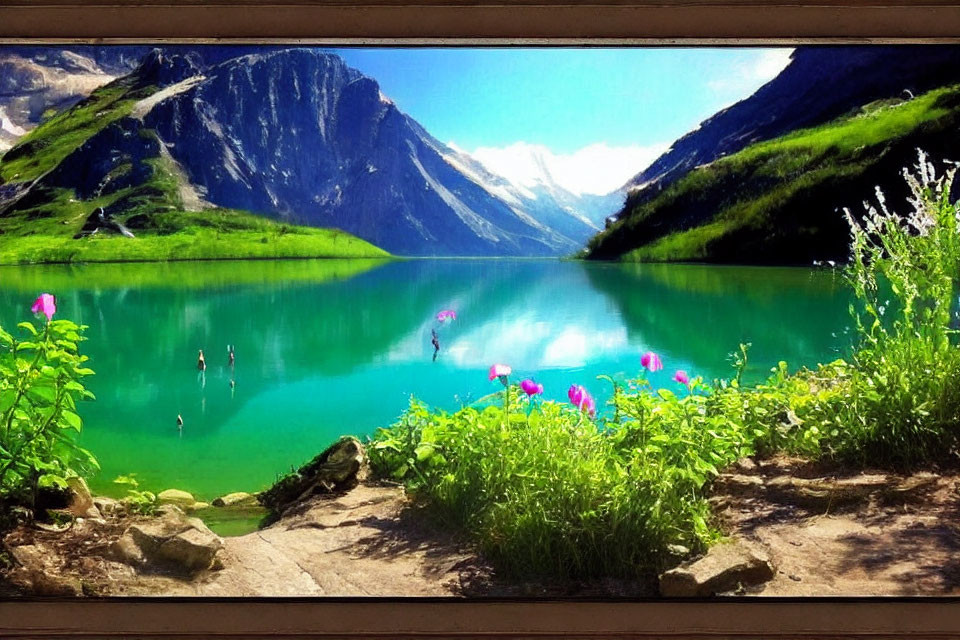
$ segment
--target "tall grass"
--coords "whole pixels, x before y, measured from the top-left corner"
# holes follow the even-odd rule
[[[847,459],[907,466],[933,457],[954,446],[960,421],[960,353],[956,341],[956,286],[960,273],[960,209],[949,200],[956,168],[937,178],[934,166],[921,151],[915,174],[905,170],[903,174],[912,194],[908,201],[912,211],[902,216],[888,210],[883,193],[877,188],[876,205],[865,204],[866,212],[862,222],[846,211],[852,234],[850,279],[861,308],[853,310],[862,343],[851,360],[849,390],[842,404],[845,427],[837,449]]]
[[[733,357],[735,376],[708,385],[698,378],[673,390],[652,388],[643,377],[614,387],[609,406],[595,420],[572,405],[526,398],[519,387],[508,387],[490,407],[467,406],[453,413],[433,411],[415,400],[396,424],[377,431],[369,447],[373,470],[380,476],[402,480],[417,499],[438,518],[472,537],[502,572],[509,575],[577,577],[640,576],[663,567],[673,544],[699,550],[718,538],[707,500],[712,478],[740,456],[784,452],[835,459],[858,465],[901,467],[940,460],[954,449],[960,418],[960,349],[957,345],[955,299],[960,260],[959,211],[949,198],[953,171],[938,179],[923,155],[915,172],[903,172],[911,191],[912,212],[902,217],[887,210],[882,194],[861,220],[847,213],[853,239],[847,277],[857,297],[851,309],[860,338],[850,358],[793,372],[781,361],[764,383],[747,386],[740,380],[749,356],[746,344]]]

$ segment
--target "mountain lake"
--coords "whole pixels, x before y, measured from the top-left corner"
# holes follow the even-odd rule
[[[90,326],[82,348],[96,374],[87,381],[98,400],[80,406],[85,425],[80,441],[98,457],[103,470],[90,481],[95,492],[121,497],[125,489],[111,482],[117,475],[134,473],[142,490],[184,489],[205,502],[228,492],[262,490],[281,474],[310,459],[342,434],[367,435],[397,419],[413,395],[433,406],[454,410],[502,388],[486,376],[491,363],[510,364],[514,383],[529,376],[545,386],[544,398],[566,402],[570,384],[584,384],[601,406],[611,393],[610,383],[596,378],[603,373],[622,381],[641,373],[640,355],[649,349],[661,355],[665,369],[650,376],[654,386],[685,392],[671,377],[678,368],[707,380],[732,374],[730,355],[742,341],[752,343],[746,379],[758,382],[782,359],[793,369],[833,360],[849,349],[849,293],[838,271],[795,268],[600,263],[526,259],[415,259],[390,261],[320,260],[63,265],[0,268],[0,326],[15,327],[39,292],[56,293],[59,316]],[[456,310],[457,319],[439,323],[434,316],[442,309]],[[441,349],[434,361],[430,330],[436,329]],[[203,349],[208,369],[198,373],[197,356]],[[228,365],[228,344],[235,349],[235,366]]]

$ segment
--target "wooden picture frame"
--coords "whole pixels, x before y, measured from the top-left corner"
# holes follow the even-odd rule
[[[0,43],[147,43],[171,41],[338,44],[551,45],[738,45],[812,43],[960,43],[960,0],[584,0],[561,3],[536,0],[193,0],[0,0]],[[960,600],[948,598],[825,598],[779,599],[718,598],[707,601],[503,601],[428,599],[238,599],[64,599],[0,601],[0,638],[257,638],[943,638],[960,637]]]

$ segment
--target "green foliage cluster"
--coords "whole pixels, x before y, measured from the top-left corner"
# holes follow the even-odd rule
[[[39,328],[31,321],[21,322],[18,326],[26,339],[20,339],[0,328],[0,498],[5,502],[33,505],[38,490],[48,487],[66,488],[68,478],[98,467],[94,455],[77,445],[75,435],[81,431],[82,421],[77,411],[77,402],[93,398],[93,394],[83,386],[83,378],[94,373],[85,365],[87,358],[78,351],[84,328],[68,320],[51,320]]]
[[[113,482],[116,484],[127,488],[127,495],[123,500],[129,507],[132,512],[144,515],[150,515],[156,512],[158,504],[158,498],[155,493],[138,489],[139,483],[135,477],[136,474],[119,475]]]
[[[851,282],[861,306],[853,311],[863,342],[851,360],[849,390],[842,402],[842,420],[845,426],[843,454],[850,459],[906,465],[929,459],[952,449],[960,430],[960,349],[957,344],[957,283],[960,278],[960,207],[950,199],[955,167],[938,179],[933,166],[921,151],[916,173],[903,172],[911,194],[908,201],[912,209],[905,217],[888,210],[883,193],[877,188],[877,206],[868,206],[862,223],[847,212],[852,232]]]
[[[736,376],[708,385],[697,378],[679,392],[654,389],[642,378],[615,387],[608,408],[595,422],[566,403],[507,400],[523,396],[518,387],[507,389],[502,406],[465,407],[455,412],[432,411],[415,400],[396,424],[376,432],[368,449],[373,469],[378,475],[403,481],[428,509],[450,525],[467,531],[504,573],[569,577],[636,576],[658,569],[672,544],[698,549],[718,538],[705,497],[717,472],[744,455],[784,452],[863,465],[898,468],[938,460],[953,451],[960,424],[960,348],[956,340],[956,280],[960,271],[960,209],[949,201],[952,173],[938,180],[922,156],[919,176],[905,171],[914,211],[905,217],[887,211],[880,193],[880,211],[870,209],[863,225],[850,215],[853,258],[847,274],[857,298],[851,309],[861,339],[850,358],[791,373],[782,361],[760,385],[741,384],[748,353],[746,344],[733,357]]]

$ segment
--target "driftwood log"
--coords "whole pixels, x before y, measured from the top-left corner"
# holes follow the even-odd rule
[[[366,461],[365,451],[360,441],[352,437],[343,437],[297,470],[280,478],[273,486],[258,495],[258,502],[269,510],[268,520],[276,520],[291,507],[305,500],[316,493],[333,493],[348,490],[357,484],[358,476]]]

